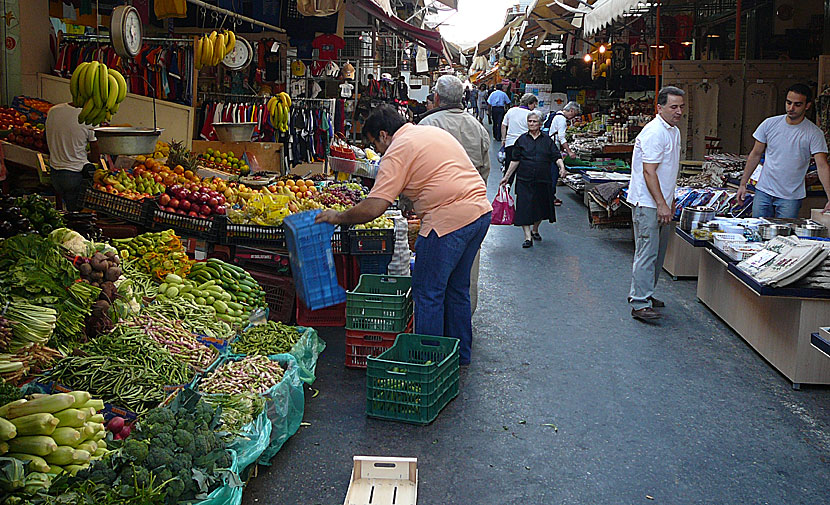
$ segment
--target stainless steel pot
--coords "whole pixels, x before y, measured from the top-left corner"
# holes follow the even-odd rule
[[[681,229],[688,232],[697,227],[699,223],[705,223],[715,218],[715,209],[710,207],[699,207],[687,207],[683,209],[681,213],[680,224]]]
[[[822,225],[818,224],[807,223],[795,226],[795,234],[799,237],[827,237],[828,228]]]
[[[104,154],[121,155],[136,155],[153,153],[157,139],[164,130],[159,128],[155,129],[147,128],[123,127],[99,127],[94,129],[100,152]]]
[[[225,122],[217,122],[212,124],[216,132],[218,139],[222,142],[244,142],[251,141],[253,133],[256,123],[252,122],[237,123]]]
[[[793,234],[793,228],[787,225],[779,224],[760,224],[758,227],[758,232],[763,240],[770,240],[778,236],[788,236]]]

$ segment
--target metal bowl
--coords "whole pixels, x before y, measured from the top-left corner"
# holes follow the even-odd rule
[[[787,225],[781,224],[762,224],[758,226],[758,232],[763,240],[770,240],[778,236],[788,236],[793,234],[793,228]]]
[[[164,130],[159,128],[155,129],[149,128],[121,127],[99,127],[94,129],[100,152],[105,154],[120,155],[136,155],[152,153],[154,152],[157,139]]]
[[[697,227],[699,223],[704,223],[714,219],[716,213],[715,208],[698,206],[696,207],[686,207],[681,211],[680,226],[682,230],[688,232]]]
[[[252,122],[237,123],[223,122],[212,123],[220,142],[244,142],[251,141],[253,133],[256,123]]]
[[[817,224],[808,223],[795,226],[795,235],[799,237],[827,237],[827,227]]]

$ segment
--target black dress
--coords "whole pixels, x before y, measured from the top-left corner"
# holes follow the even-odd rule
[[[561,157],[560,153],[551,137],[541,132],[535,139],[528,132],[520,136],[514,144],[511,159],[520,163],[516,171],[515,191],[516,195],[516,210],[514,220],[514,226],[527,226],[543,220],[547,220],[552,223],[556,221],[554,202],[551,189],[552,181],[551,177],[552,168]]]

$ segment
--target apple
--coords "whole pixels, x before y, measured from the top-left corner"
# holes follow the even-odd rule
[[[166,194],[162,194],[159,200],[160,205],[165,206],[167,206],[171,200],[170,196]]]
[[[169,206],[175,209],[179,208],[180,202],[178,199],[174,198],[172,198],[169,203]]]
[[[187,215],[190,217],[194,218],[198,218],[199,216],[200,215],[196,212],[192,210],[190,211],[189,211]]]
[[[212,208],[207,205],[203,205],[201,208],[201,214],[208,216],[212,213]]]
[[[172,207],[169,206],[164,209],[167,212],[172,213],[176,213],[176,210],[178,209],[175,209]]]
[[[208,201],[207,205],[212,209],[217,207],[218,205],[218,199],[214,197],[211,197]]]
[[[180,201],[179,206],[182,210],[189,211],[191,208],[191,203],[190,201],[185,199]]]
[[[188,213],[181,209],[177,209],[176,212],[176,214],[181,215],[188,215],[186,214]]]
[[[224,196],[220,194],[216,198],[219,206],[221,206],[225,204],[226,200]]]
[[[224,206],[218,206],[214,209],[214,213],[218,215],[224,215],[226,212],[226,210]]]

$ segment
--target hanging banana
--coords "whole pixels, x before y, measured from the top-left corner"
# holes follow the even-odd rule
[[[127,92],[127,85],[126,81],[120,72],[112,68],[107,68],[106,64],[96,61],[80,63],[73,72],[69,84],[73,104],[80,108],[78,122],[90,125],[97,125],[104,121],[109,121],[117,111],[120,103],[125,99]]]

